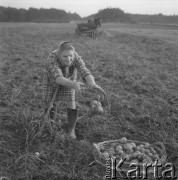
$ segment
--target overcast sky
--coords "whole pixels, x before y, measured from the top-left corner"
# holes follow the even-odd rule
[[[109,7],[114,7],[122,9],[123,11],[127,13],[142,14],[156,14],[161,13],[167,15],[178,15],[178,0],[0,0],[0,5],[3,6],[8,7],[23,8],[28,9],[29,7],[42,8],[53,8],[62,9],[68,12],[74,13],[74,12],[78,13],[81,17],[84,17],[98,12],[98,10],[103,9]]]

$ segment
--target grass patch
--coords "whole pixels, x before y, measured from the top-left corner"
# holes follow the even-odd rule
[[[120,33],[116,33],[110,37],[101,34],[96,40],[83,36],[77,37],[75,34],[75,25],[43,24],[28,23],[24,24],[5,24],[4,22],[0,28],[3,33],[1,37],[2,45],[0,48],[0,119],[0,177],[4,176],[14,180],[41,179],[39,180],[71,179],[84,180],[101,179],[104,172],[96,165],[90,166],[93,161],[92,148],[92,143],[107,140],[118,139],[124,136],[130,139],[141,141],[147,141],[151,143],[159,141],[164,142],[168,156],[168,161],[173,163],[178,168],[177,152],[178,144],[178,85],[177,61],[178,55],[178,51],[175,46],[158,39],[149,38]],[[106,113],[100,116],[88,117],[85,109],[81,109],[79,122],[77,125],[77,134],[82,141],[70,142],[66,139],[65,124],[66,126],[65,107],[61,104],[58,108],[58,116],[62,119],[63,128],[54,125],[52,134],[46,127],[44,132],[45,136],[42,138],[36,137],[41,123],[44,117],[41,101],[43,66],[50,52],[57,47],[59,40],[71,40],[75,46],[78,53],[80,54],[95,77],[97,83],[101,85],[107,92],[111,106],[110,112],[106,107]],[[39,156],[35,153],[39,151]]]

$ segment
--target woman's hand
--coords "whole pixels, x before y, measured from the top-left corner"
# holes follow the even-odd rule
[[[78,96],[82,97],[82,89],[87,86],[83,83],[81,82],[74,82],[74,87],[75,91]]]
[[[106,93],[105,92],[100,86],[96,84],[93,76],[91,75],[89,75],[85,77],[85,79],[89,88],[90,88],[97,91],[97,93],[101,94],[105,97],[106,97]]]
[[[95,83],[88,85],[89,87],[90,88],[95,91],[95,92],[99,94],[98,99],[98,101],[101,101],[103,107],[104,106],[108,106],[109,108],[109,103],[106,93],[100,86]]]
[[[106,96],[106,93],[105,92],[99,85],[95,84],[91,84],[89,87],[92,89],[96,90],[98,93],[103,95]]]

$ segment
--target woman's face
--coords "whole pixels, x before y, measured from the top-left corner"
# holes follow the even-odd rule
[[[72,50],[64,50],[66,51],[62,51],[60,55],[60,61],[62,64],[62,65],[66,66],[70,66],[73,61],[74,57],[74,51]]]

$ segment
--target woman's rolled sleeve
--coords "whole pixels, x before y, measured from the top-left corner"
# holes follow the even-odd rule
[[[53,79],[55,80],[57,77],[62,76],[63,76],[62,71],[57,65],[57,64],[54,63],[50,63],[49,68],[50,73]]]
[[[76,67],[79,72],[80,73],[83,80],[85,80],[85,78],[87,75],[91,75],[91,74],[90,70],[86,67],[84,62],[81,58],[81,57],[78,56],[76,59]]]
[[[53,85],[55,86],[56,85],[55,81],[57,77],[61,77],[62,76],[63,78],[63,74],[62,71],[57,63],[57,59],[56,59],[57,57],[56,56],[52,54],[48,59],[49,63],[46,68],[48,72],[48,75],[52,84]]]

